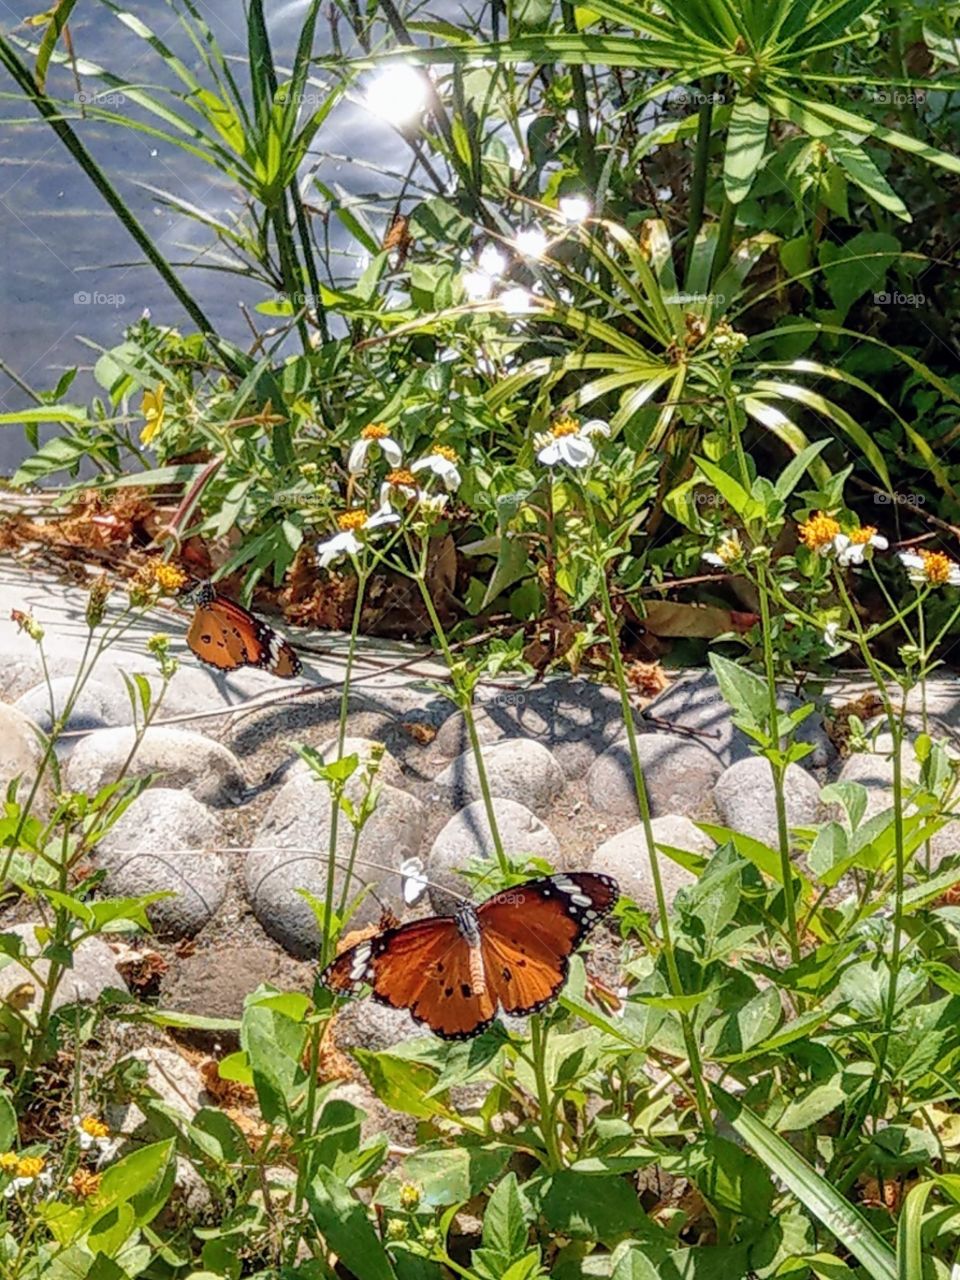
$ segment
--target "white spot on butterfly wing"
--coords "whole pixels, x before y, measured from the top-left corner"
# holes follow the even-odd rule
[[[349,978],[352,984],[359,985],[363,983],[368,972],[372,951],[372,943],[368,941],[358,945],[354,953],[349,972]]]

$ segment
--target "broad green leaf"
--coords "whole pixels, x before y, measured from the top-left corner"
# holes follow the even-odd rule
[[[753,98],[737,97],[731,112],[724,156],[723,180],[726,195],[733,204],[739,204],[748,195],[764,155],[770,119],[769,108],[763,103]]]
[[[867,152],[844,139],[838,137],[830,139],[828,145],[833,156],[855,183],[878,204],[905,222],[911,222],[912,218],[904,203],[891,187]]]
[[[709,657],[711,668],[717,680],[722,695],[736,716],[753,726],[765,724],[770,719],[770,699],[765,682],[754,673],[733,661],[718,654],[711,653]]]
[[[345,1268],[366,1280],[396,1280],[396,1274],[386,1251],[371,1222],[367,1209],[345,1185],[328,1169],[320,1168],[307,1188],[307,1202],[316,1225],[331,1251],[337,1254]]]

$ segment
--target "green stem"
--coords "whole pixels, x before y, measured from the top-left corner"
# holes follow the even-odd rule
[[[610,650],[628,741],[634,784],[654,889],[668,979],[673,997],[679,999],[685,994],[676,959],[666,899],[655,841],[648,795],[638,751],[636,730],[627,682],[620,650],[617,627],[608,586],[602,546],[592,505],[584,492],[584,503],[590,523],[594,555],[599,571],[599,588],[603,615],[610,642]],[[706,1091],[699,1045],[687,1012],[679,1011],[678,1015],[691,1072],[701,1124],[706,1133],[714,1132],[713,1119]]]
[[[533,1015],[530,1020],[531,1034],[531,1051],[540,1115],[540,1124],[547,1156],[547,1167],[551,1173],[563,1168],[563,1158],[559,1143],[552,1099],[546,1077],[545,1060],[548,1032],[541,1015]]]
[[[462,688],[457,677],[455,659],[425,580],[425,563],[427,543],[425,541],[418,571],[415,576],[427,612],[453,681],[459,707],[463,715],[477,771],[478,780],[500,874],[505,877],[510,874],[510,867],[501,838],[473,712],[471,688]]]
[[[760,573],[757,579],[761,618],[762,643],[769,709],[771,750],[776,752],[778,758],[769,760],[773,777],[781,871],[787,926],[787,933],[792,962],[795,966],[800,960],[800,948],[797,924],[796,907],[785,798],[786,766],[782,759],[782,749],[778,732],[779,709],[777,700],[775,660],[771,630],[771,618],[766,573]]]

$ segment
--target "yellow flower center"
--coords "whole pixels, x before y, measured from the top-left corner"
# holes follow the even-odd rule
[[[459,461],[459,457],[456,451],[452,447],[440,444],[434,444],[431,449],[432,453],[443,458],[452,463]]]
[[[19,1162],[20,1157],[14,1152],[11,1151],[0,1154],[0,1170],[7,1172],[11,1172],[15,1170]]]
[[[155,561],[150,565],[154,582],[166,593],[171,594],[181,588],[187,581],[187,575],[176,566],[162,561]]]
[[[365,524],[368,518],[366,510],[361,509],[353,509],[355,510],[346,511],[339,515],[336,522],[339,530],[343,532],[354,531],[361,529]]]
[[[17,1163],[16,1170],[17,1176],[23,1178],[35,1178],[41,1174],[44,1168],[44,1158],[37,1156],[26,1156],[19,1159]]]
[[[927,581],[933,585],[942,585],[949,580],[951,568],[951,561],[944,553],[921,550],[919,554],[923,562],[923,571]]]
[[[388,473],[386,477],[386,482],[395,486],[403,486],[415,488],[417,483],[416,478],[412,472],[406,469],[397,469]]]
[[[80,1125],[81,1130],[93,1138],[98,1139],[109,1137],[109,1128],[99,1119],[92,1115],[87,1115],[81,1120]]]
[[[877,532],[876,526],[864,526],[852,532],[848,535],[852,544],[861,545],[865,545],[871,543]]]
[[[370,424],[363,428],[360,434],[362,439],[375,440],[383,439],[388,436],[389,432],[387,427],[382,424]]]
[[[717,547],[717,554],[724,564],[730,564],[740,559],[742,552],[742,547],[738,538],[734,533],[723,537]]]
[[[810,519],[802,524],[799,529],[800,540],[811,550],[819,550],[829,544],[840,532],[840,526],[835,519],[820,512],[816,512]]]
[[[575,419],[569,416],[565,416],[556,421],[551,429],[551,433],[554,438],[559,438],[575,434],[579,431],[579,424]]]

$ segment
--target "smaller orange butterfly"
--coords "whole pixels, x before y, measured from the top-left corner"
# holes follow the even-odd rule
[[[187,642],[191,650],[204,662],[222,671],[232,671],[244,666],[261,667],[282,678],[292,678],[301,673],[302,665],[293,648],[269,626],[245,608],[227,597],[219,595],[211,583],[205,581],[195,594],[196,610],[187,634]]]

